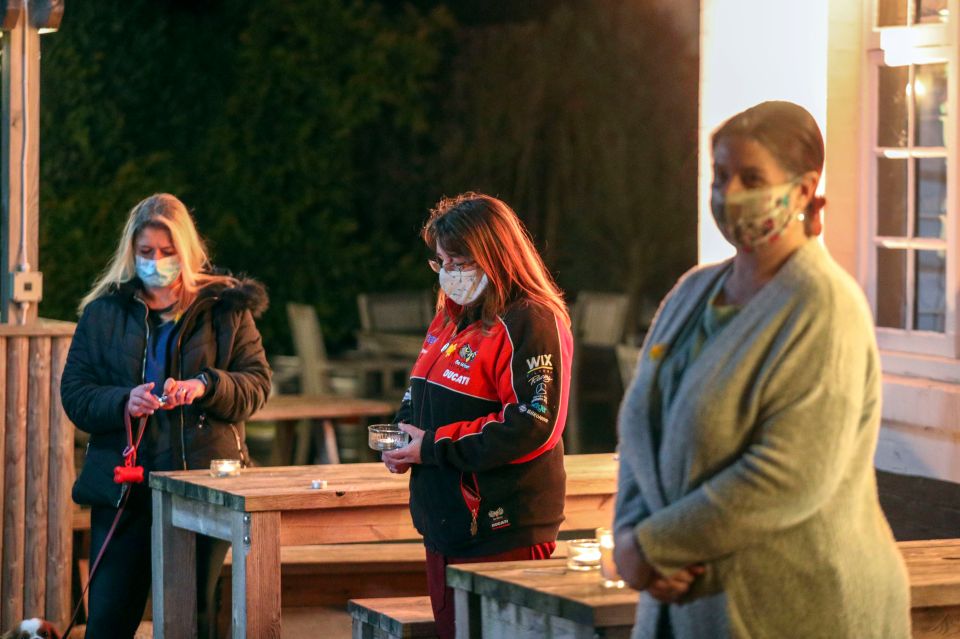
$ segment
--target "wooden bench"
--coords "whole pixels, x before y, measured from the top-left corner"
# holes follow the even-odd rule
[[[430,600],[428,596],[404,597],[365,599],[351,599],[348,604],[348,610],[352,618],[352,639],[394,639],[433,638],[437,636]]]
[[[424,547],[421,542],[394,542],[386,543],[342,544],[281,547],[281,602],[283,607],[345,606],[349,599],[359,597],[394,597],[420,595],[427,593]],[[232,560],[228,552],[220,582],[221,610],[230,611]]]

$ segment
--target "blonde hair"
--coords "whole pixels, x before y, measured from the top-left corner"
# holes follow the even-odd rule
[[[180,261],[181,271],[180,279],[181,283],[179,299],[167,315],[171,317],[179,316],[192,303],[200,289],[209,284],[220,282],[236,284],[232,277],[213,275],[204,271],[211,268],[204,240],[200,237],[190,214],[183,203],[175,196],[165,193],[159,193],[146,198],[131,209],[115,254],[90,291],[82,300],[78,308],[81,313],[89,303],[109,293],[113,287],[129,281],[136,277],[135,254],[134,245],[141,232],[148,227],[167,231]]]
[[[455,197],[442,199],[434,208],[421,233],[424,242],[432,251],[438,245],[450,254],[472,259],[487,277],[489,284],[481,299],[481,317],[486,326],[492,326],[510,303],[519,299],[526,298],[547,308],[569,327],[570,318],[562,293],[551,276],[523,224],[514,211],[503,201],[488,195],[472,192],[465,192]],[[437,310],[445,309],[445,296],[442,289],[438,296]]]

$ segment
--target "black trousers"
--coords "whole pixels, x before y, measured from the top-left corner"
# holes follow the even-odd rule
[[[151,535],[152,513],[149,489],[137,485],[131,495],[111,540],[91,581],[89,591],[89,611],[86,633],[87,639],[131,639],[143,617],[151,583]],[[198,635],[201,639],[218,636],[212,627],[216,619],[215,595],[217,582],[229,544],[224,541],[197,535]],[[118,510],[112,508],[95,506],[91,509],[91,542],[90,557],[91,567],[103,544]]]

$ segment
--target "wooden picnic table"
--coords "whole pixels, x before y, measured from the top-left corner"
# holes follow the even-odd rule
[[[356,420],[364,427],[366,419],[374,417],[390,419],[398,407],[392,402],[327,395],[272,395],[264,407],[248,419],[249,422],[277,422],[277,431],[271,460],[273,464],[287,464],[292,461],[295,465],[306,465],[310,438],[310,427],[306,422],[298,429],[298,422],[305,420],[320,420],[324,433],[324,444],[330,463],[339,463],[334,426],[334,422],[340,420]]]
[[[455,590],[457,639],[477,639],[493,637],[514,637],[518,639],[583,638],[604,637],[608,639],[629,638],[640,593],[629,589],[603,588],[598,571],[583,572],[568,570],[564,558],[542,561],[519,561],[447,566],[447,582]],[[960,638],[960,539],[902,542],[898,543],[908,568],[911,591],[911,611],[914,639]]]
[[[390,474],[381,463],[354,464],[244,469],[239,477],[213,478],[205,471],[181,471],[150,474],[150,485],[153,490],[153,603],[154,637],[172,639],[193,636],[196,621],[195,534],[204,534],[231,542],[233,551],[232,576],[232,632],[234,637],[280,637],[280,547],[291,545],[418,539],[409,514],[408,476]],[[616,463],[612,454],[566,456],[567,489],[564,529],[590,529],[611,523],[616,483]],[[325,487],[311,488],[312,480],[326,480]]]

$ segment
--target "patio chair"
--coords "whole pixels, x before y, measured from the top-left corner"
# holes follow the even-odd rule
[[[309,395],[332,394],[332,387],[328,373],[328,359],[321,329],[314,306],[289,302],[286,308],[293,344],[299,360],[300,392]],[[311,430],[308,421],[297,425],[294,449],[294,464],[299,465],[306,463],[309,447]],[[334,426],[332,420],[322,420],[323,446],[330,463],[339,463],[339,457]]]
[[[581,453],[583,448],[581,425],[584,404],[590,402],[617,404],[622,396],[622,390],[611,372],[617,369],[615,347],[622,342],[625,331],[629,299],[626,294],[589,291],[581,291],[572,308],[572,327],[574,339],[574,357],[565,441],[569,453]]]
[[[366,293],[358,295],[357,299],[361,328],[357,335],[359,348],[364,351],[415,358],[422,347],[424,335],[435,314],[434,297],[429,290],[386,293]]]
[[[622,385],[624,392],[628,388],[635,374],[642,349],[638,347],[627,344],[618,344],[615,348]]]

